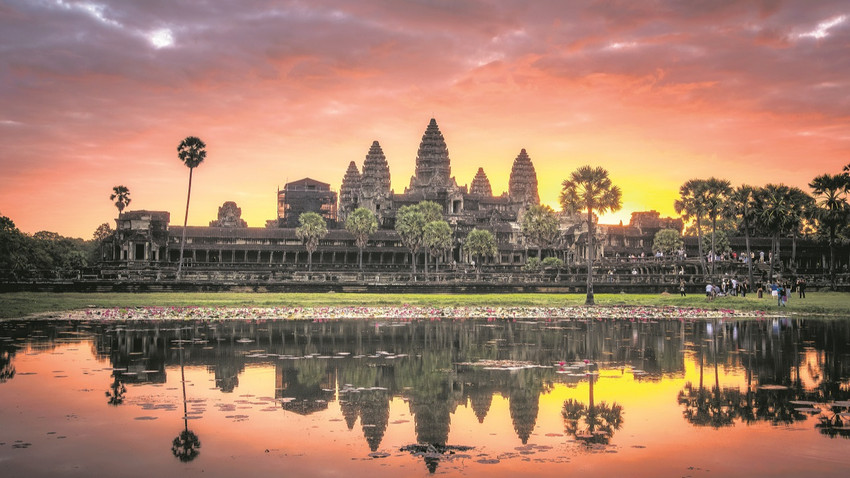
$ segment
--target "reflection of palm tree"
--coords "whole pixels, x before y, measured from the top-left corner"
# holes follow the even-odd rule
[[[615,402],[610,405],[603,401],[598,404],[594,403],[594,383],[597,377],[592,373],[587,373],[589,385],[589,406],[574,399],[569,399],[563,404],[562,414],[567,432],[578,440],[588,445],[595,444],[607,445],[613,435],[622,425],[622,406]]]
[[[589,406],[574,399],[568,399],[564,404],[562,411],[567,433],[586,444],[598,444],[607,445],[613,435],[622,425],[622,406],[616,403],[609,405],[603,402]]]
[[[694,387],[692,383],[688,382],[678,396],[678,403],[685,406],[684,415],[685,419],[690,423],[697,426],[708,426],[719,428],[732,425],[736,414],[736,404],[740,403],[732,392],[736,392],[740,395],[739,390],[722,390],[715,388],[714,393],[702,387]]]
[[[106,397],[108,397],[108,404],[115,406],[121,405],[124,400],[124,395],[126,392],[126,388],[123,382],[116,376],[113,382],[110,387],[110,389],[105,392]]]
[[[172,441],[172,454],[182,462],[189,462],[195,459],[199,454],[198,448],[201,446],[199,439],[196,434],[187,428],[186,428]]]
[[[824,410],[819,417],[819,423],[815,424],[815,427],[818,428],[821,434],[834,438],[838,436],[845,438],[850,439],[850,426],[846,426],[850,423],[850,419],[847,413],[842,411],[842,407],[833,404],[828,407],[828,410]]]
[[[188,417],[185,374],[184,365],[184,342],[182,339],[182,327],[179,330],[179,354],[180,360],[184,415],[183,414],[184,428],[172,442],[172,454],[182,462],[188,462],[194,460],[199,454],[198,448],[200,448],[201,444],[196,434],[188,429]]]
[[[8,350],[0,349],[0,383],[6,382],[14,377],[16,372],[13,362],[14,350]]]

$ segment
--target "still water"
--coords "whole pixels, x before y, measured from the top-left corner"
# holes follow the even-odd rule
[[[0,474],[4,477],[71,476],[236,476],[240,475],[337,476],[559,476],[581,473],[599,476],[846,476],[850,470],[850,402],[850,320],[772,319],[742,321],[706,320],[635,321],[621,320],[358,320],[262,321],[248,319],[146,322],[0,321]]]

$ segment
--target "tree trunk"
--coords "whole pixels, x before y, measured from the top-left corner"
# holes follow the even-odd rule
[[[428,273],[430,258],[430,251],[426,250],[425,253],[424,270],[425,280],[427,283],[428,279]]]
[[[593,241],[595,233],[594,228],[592,212],[592,208],[588,208],[588,215],[587,219],[588,225],[588,237],[587,244],[588,242],[587,261],[587,281],[586,290],[587,292],[585,305],[595,305],[593,289],[592,276],[593,258],[594,254]]]
[[[832,291],[836,291],[835,269],[834,265],[835,247],[835,228],[831,228],[830,232],[829,241],[830,256],[829,265],[830,286]]]
[[[362,272],[363,268],[363,249],[361,248],[359,248],[358,260],[359,264],[359,268]]]
[[[745,220],[745,239],[747,259],[748,269],[748,273],[749,287],[754,287],[753,267],[752,263],[753,259],[751,255],[750,241],[748,221]]]
[[[796,246],[797,232],[796,229],[793,233],[792,240],[792,254],[790,264],[790,269],[796,273],[797,266],[796,261]]]
[[[176,277],[179,280],[181,277],[183,261],[184,250],[186,237],[186,231],[188,216],[189,204],[191,195],[192,175],[194,168],[190,167],[189,182],[188,186],[187,201],[185,213],[184,218],[184,223],[182,233],[180,250],[179,257],[178,267]],[[129,257],[129,251],[128,254]]]
[[[700,264],[702,268],[703,275],[707,275],[707,267],[705,263],[705,257],[703,252],[702,243],[702,236],[701,223],[699,215],[697,215],[696,222],[697,229],[698,235],[698,252],[700,259]]]
[[[716,253],[715,250],[715,242],[716,220],[716,216],[712,216],[712,223],[711,246],[711,274],[713,278],[715,274]]]
[[[308,272],[311,272],[312,268],[312,253],[314,253],[310,250],[308,250]]]

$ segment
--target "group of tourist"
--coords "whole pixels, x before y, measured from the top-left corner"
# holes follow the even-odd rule
[[[777,299],[777,303],[778,307],[787,307],[787,301],[792,292],[796,290],[800,299],[806,298],[806,289],[807,283],[805,277],[798,277],[795,282],[793,289],[789,282],[777,281],[763,285],[757,284],[757,297],[761,299],[768,290],[772,297]],[[705,288],[706,295],[706,299],[710,301],[719,296],[740,296],[745,297],[750,290],[750,286],[748,280],[740,281],[734,278],[724,278],[719,285],[708,283]],[[685,283],[682,279],[680,282],[680,294],[685,297]]]

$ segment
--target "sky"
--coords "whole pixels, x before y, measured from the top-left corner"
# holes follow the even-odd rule
[[[850,160],[850,3],[846,0],[672,0],[546,1],[446,0],[306,1],[238,0],[0,0],[0,212],[26,233],[46,230],[88,239],[102,222],[113,224],[118,212],[109,197],[115,185],[131,189],[131,209],[171,211],[171,224],[182,224],[189,170],[177,159],[177,146],[185,136],[199,136],[207,145],[207,159],[193,173],[189,225],[208,225],[224,201],[237,201],[249,226],[261,227],[276,216],[276,191],[287,182],[311,176],[338,189],[350,160],[361,166],[373,140],[379,141],[389,161],[393,189],[400,194],[410,182],[419,143],[431,117],[435,118],[448,144],[453,176],[465,186],[483,166],[497,195],[507,190],[511,165],[522,148],[526,149],[536,168],[541,201],[557,209],[562,180],[581,165],[603,166],[623,192],[623,209],[600,218],[602,223],[628,222],[631,212],[653,209],[671,217],[679,186],[688,179],[716,176],[738,184],[784,183],[804,188],[815,175],[839,172]]]

